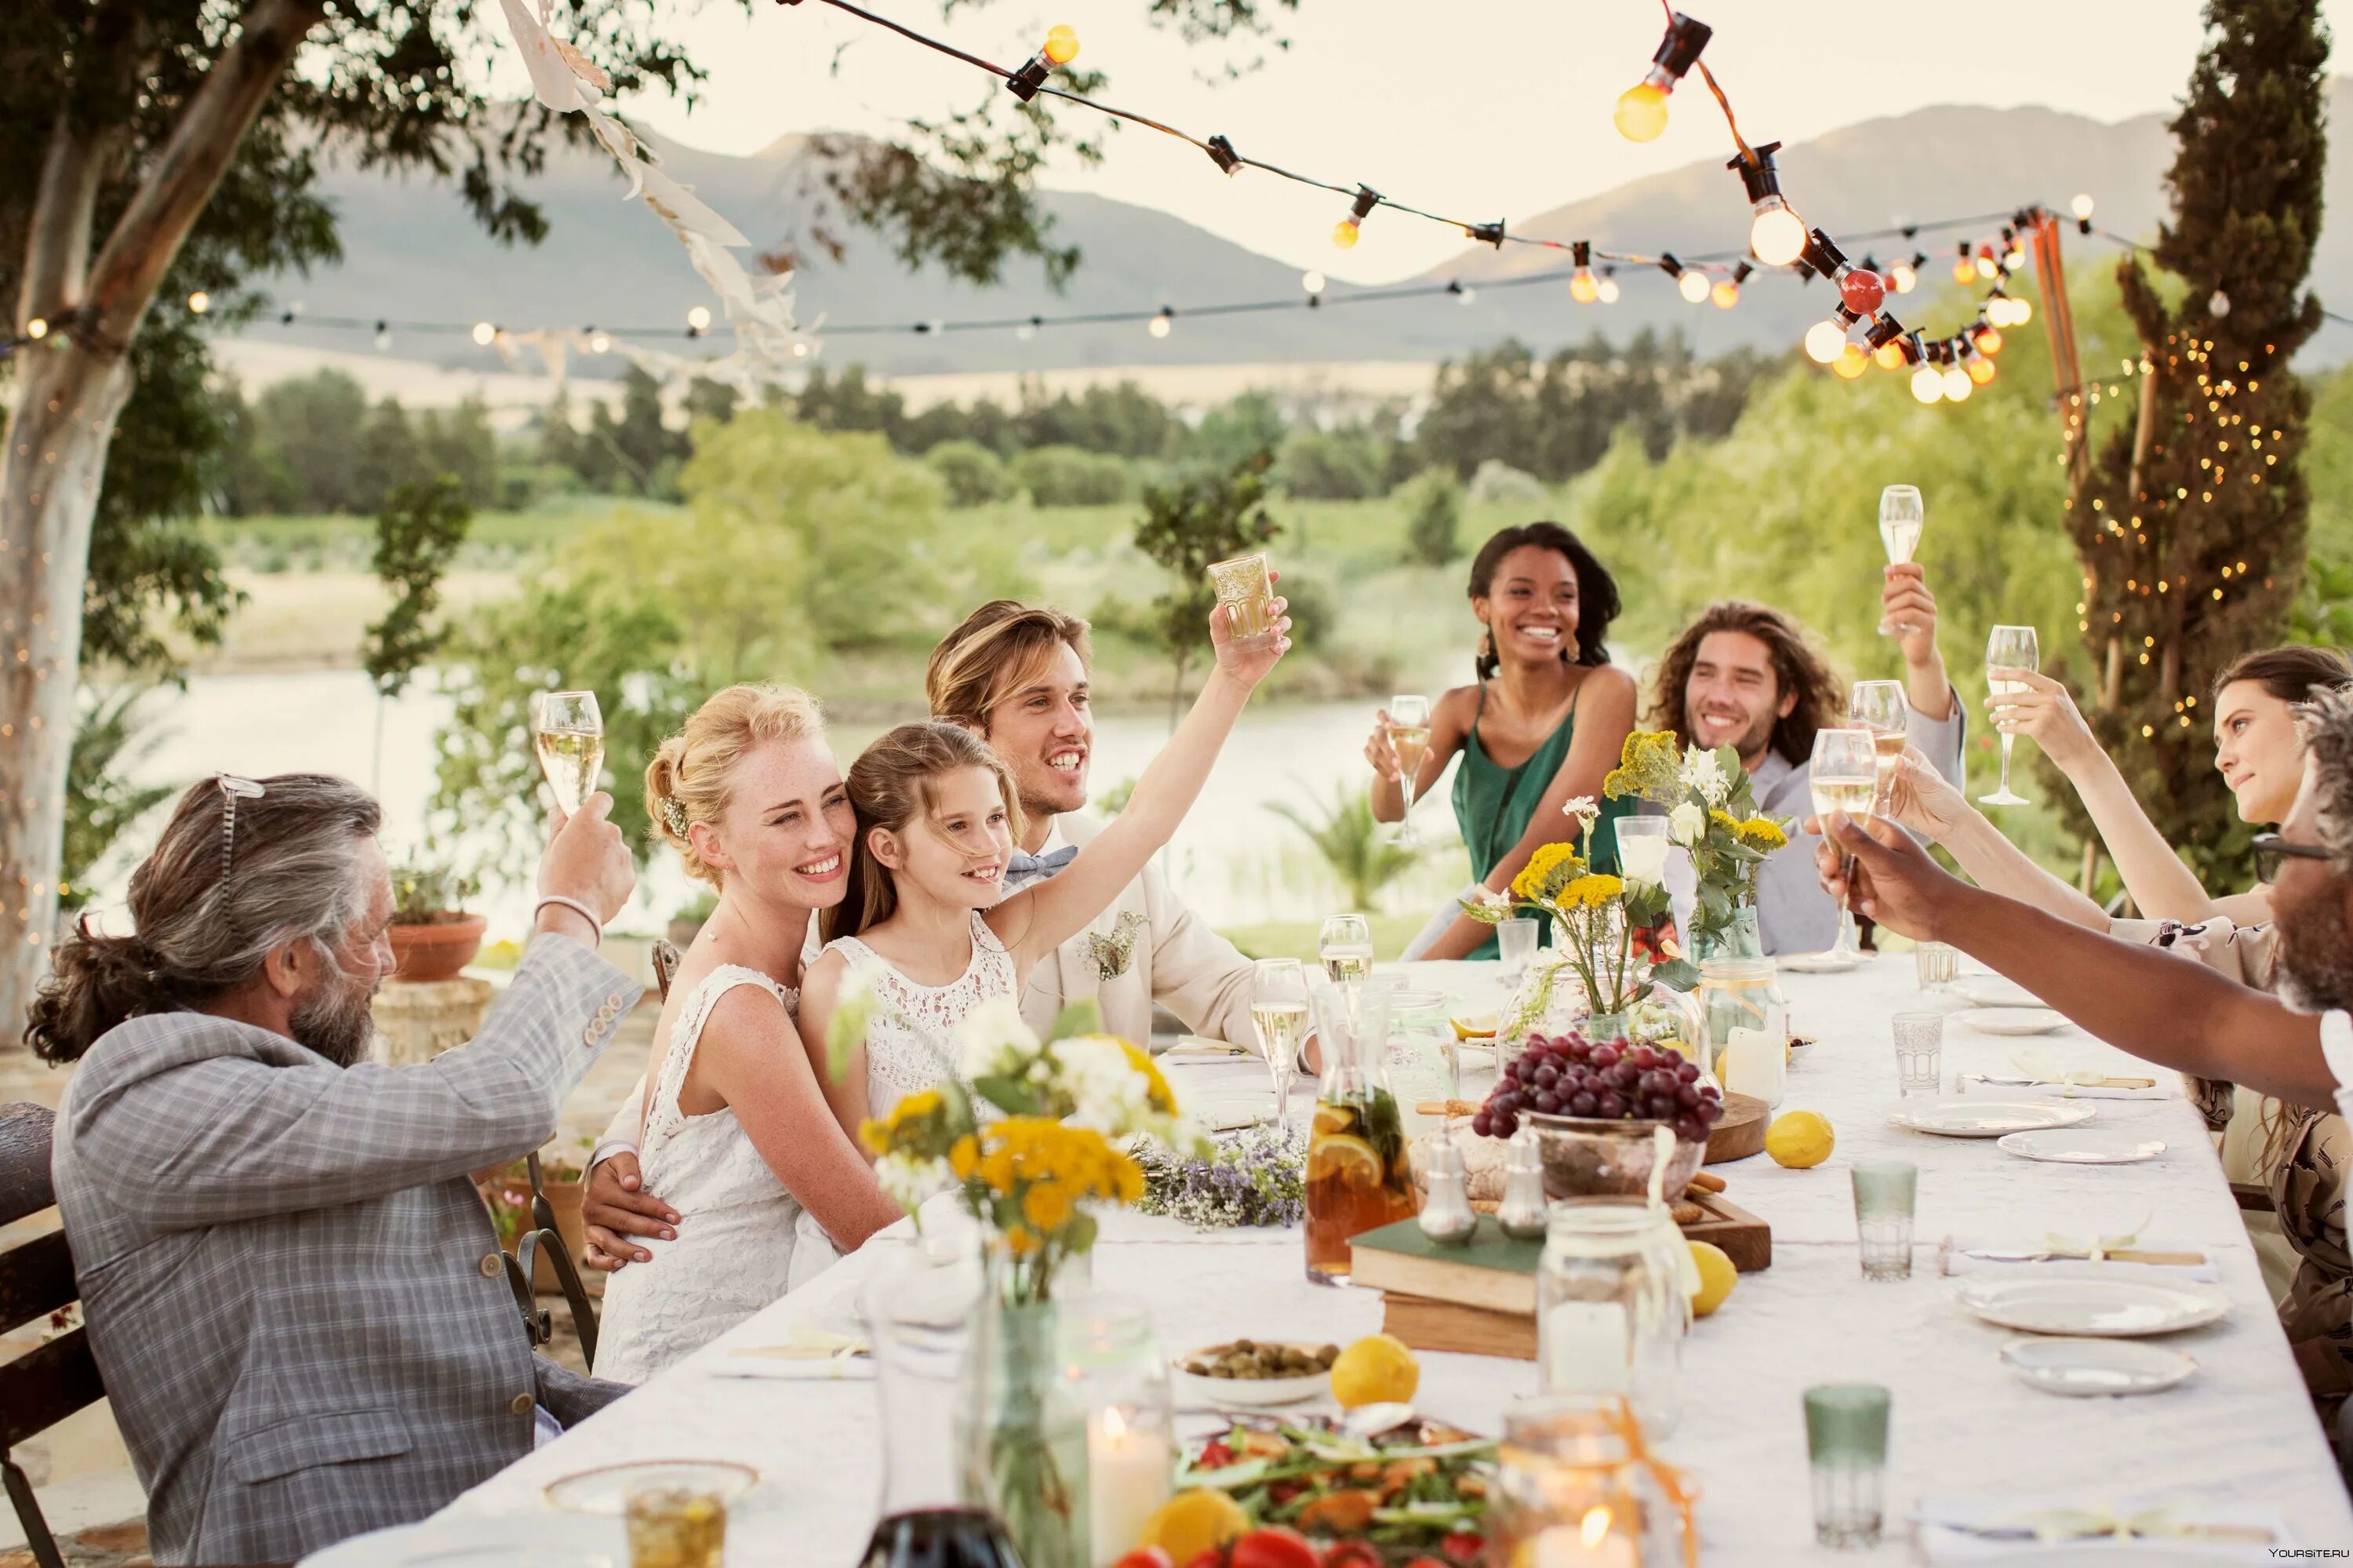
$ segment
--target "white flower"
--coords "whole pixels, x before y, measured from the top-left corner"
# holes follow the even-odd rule
[[[989,998],[973,1008],[959,1023],[957,1032],[963,1046],[962,1064],[964,1075],[970,1081],[991,1076],[1018,1076],[1041,1050],[1038,1037],[1021,1016],[1017,997],[1008,994]]]
[[[1723,806],[1729,797],[1731,782],[1715,753],[1696,747],[1686,749],[1679,780],[1687,789],[1697,790],[1710,806]]]
[[[1670,836],[1676,844],[1688,848],[1695,847],[1704,841],[1707,819],[1701,808],[1694,802],[1686,801],[1674,807],[1669,814]]]
[[[1588,828],[1599,816],[1601,810],[1592,796],[1579,796],[1571,799],[1564,805],[1564,814],[1575,817]]]

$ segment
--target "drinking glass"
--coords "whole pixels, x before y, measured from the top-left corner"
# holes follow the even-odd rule
[[[1890,566],[1912,562],[1925,523],[1925,510],[1919,491],[1912,485],[1900,484],[1884,487],[1880,503],[1880,531]],[[1894,626],[1883,620],[1878,629],[1881,635],[1891,636],[1913,630],[1908,626]]]
[[[1996,625],[1989,637],[1986,661],[1989,672],[2000,666],[2039,672],[2039,653],[2036,630],[2030,626]],[[2030,803],[2010,789],[2010,776],[2015,736],[2005,731],[2000,736],[2001,760],[2000,787],[1996,793],[1978,797],[1981,804],[2017,805]],[[1995,695],[2012,694],[2026,690],[2022,683],[1995,679],[1989,673],[1989,688]]]
[[[1915,946],[1915,969],[1919,989],[1929,991],[1941,991],[1953,984],[1957,975],[1957,951],[1949,945],[1923,940]]]
[[[1620,874],[1628,883],[1656,886],[1662,885],[1669,845],[1669,820],[1663,816],[1629,816],[1619,818],[1613,825]]]
[[[596,694],[586,691],[542,693],[534,705],[534,742],[537,758],[557,802],[567,817],[577,812],[585,800],[596,789],[604,756],[604,731]]]
[[[1874,1282],[1909,1278],[1917,1168],[1908,1161],[1860,1161],[1852,1168],[1852,1182],[1858,1225],[1862,1277]]]
[[[1945,1015],[1931,1012],[1901,1012],[1894,1015],[1893,1027],[1900,1097],[1907,1098],[1915,1095],[1936,1096],[1941,1093],[1941,1033]]]
[[[1308,1030],[1309,1001],[1306,974],[1301,961],[1291,959],[1259,959],[1254,965],[1251,1017],[1273,1082],[1277,1127],[1288,1137],[1288,1104],[1299,1058],[1299,1050]]]
[[[1817,731],[1808,778],[1815,814],[1824,816],[1838,810],[1866,824],[1874,812],[1878,786],[1876,738],[1868,728],[1826,728]],[[1837,939],[1830,952],[1841,957],[1860,957],[1859,938],[1850,909],[1842,903]],[[1851,889],[1852,874],[1852,856],[1846,870]]]
[[[1882,1384],[1820,1384],[1804,1391],[1803,1399],[1811,1470],[1818,1544],[1835,1549],[1867,1549],[1877,1545],[1882,1533],[1891,1392]]]
[[[1351,984],[1362,981],[1370,976],[1373,959],[1373,944],[1367,917],[1357,914],[1345,914],[1326,917],[1320,930],[1318,953],[1328,979],[1335,984]]]
[[[625,1518],[631,1568],[722,1568],[726,1520],[724,1502],[717,1494],[675,1485],[660,1485],[632,1489],[625,1500]]]
[[[1272,592],[1266,554],[1261,552],[1213,564],[1207,568],[1218,600],[1228,607],[1232,644],[1239,648],[1263,648],[1273,641]]]
[[[1384,831],[1383,841],[1403,847],[1419,848],[1423,842],[1410,823],[1410,814],[1418,800],[1418,779],[1430,746],[1431,703],[1425,695],[1394,694],[1388,709],[1388,737],[1398,763],[1398,780],[1405,800],[1400,821]]]
[[[1515,984],[1524,977],[1533,959],[1538,945],[1539,925],[1535,917],[1514,916],[1497,922],[1496,930],[1502,980]]]

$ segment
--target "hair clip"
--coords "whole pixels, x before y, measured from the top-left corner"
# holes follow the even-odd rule
[[[225,807],[221,870],[223,878],[227,876],[232,863],[237,802],[240,799],[257,800],[264,798],[266,791],[262,783],[239,776],[217,773],[215,780],[224,798]]]

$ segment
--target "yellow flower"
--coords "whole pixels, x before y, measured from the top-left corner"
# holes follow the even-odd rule
[[[951,1169],[958,1181],[969,1180],[979,1160],[979,1149],[977,1139],[974,1135],[968,1133],[957,1139],[949,1150],[948,1159]]]
[[[1750,847],[1763,851],[1777,850],[1786,845],[1789,840],[1780,825],[1769,819],[1757,816],[1737,824],[1735,831],[1740,841]]]
[[[1525,868],[1513,881],[1513,892],[1529,902],[1548,902],[1558,895],[1558,889],[1584,872],[1586,863],[1572,843],[1557,842],[1538,846]]]
[[[1624,885],[1620,877],[1605,874],[1590,874],[1577,877],[1562,891],[1559,901],[1563,907],[1578,906],[1597,910],[1623,894]]]
[[[1059,1229],[1070,1217],[1071,1206],[1067,1190],[1059,1182],[1048,1181],[1031,1185],[1022,1198],[1022,1215],[1029,1225],[1041,1233],[1050,1233]]]

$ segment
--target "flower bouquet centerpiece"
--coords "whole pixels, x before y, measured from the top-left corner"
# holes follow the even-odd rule
[[[955,1419],[966,1500],[997,1515],[1029,1568],[1088,1568],[1087,1446],[1084,1414],[1062,1383],[1056,1354],[1056,1287],[1068,1265],[1092,1248],[1098,1228],[1091,1204],[1134,1204],[1145,1195],[1145,1171],[1131,1150],[1149,1140],[1191,1154],[1203,1141],[1181,1116],[1167,1081],[1144,1050],[1103,1032],[1092,1002],[1068,1007],[1042,1040],[1022,1019],[1013,997],[979,1005],[958,1026],[955,1052],[934,1042],[944,1075],[937,1086],[909,1095],[860,1129],[884,1189],[920,1225],[925,1202],[946,1192],[981,1228],[987,1285],[966,1362]],[[854,969],[828,1025],[828,1049],[838,1075],[882,1003]]]
[[[1606,777],[1603,793],[1612,800],[1632,797],[1667,808],[1670,842],[1688,852],[1696,880],[1696,898],[1686,934],[1696,959],[1762,955],[1755,900],[1757,871],[1771,853],[1788,844],[1790,823],[1757,813],[1752,781],[1734,748],[1682,747],[1670,732],[1636,730],[1623,743],[1620,766]]]

